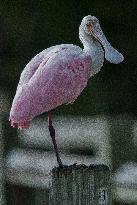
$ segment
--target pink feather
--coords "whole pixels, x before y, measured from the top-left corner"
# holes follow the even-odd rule
[[[39,115],[43,113],[43,112],[47,112],[63,104],[73,103],[80,94],[87,84],[89,78],[92,74],[92,61],[90,56],[84,53],[80,47],[69,44],[51,47],[45,50],[40,53],[33,58],[27,65],[22,72],[15,96],[11,107],[10,116],[11,126],[16,127],[23,128],[27,128],[34,117]]]

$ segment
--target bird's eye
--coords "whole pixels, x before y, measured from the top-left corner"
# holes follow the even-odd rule
[[[86,23],[87,31],[90,32],[93,30],[93,24],[91,22],[87,22],[89,23]]]
[[[85,25],[88,27],[93,27],[92,23],[90,22],[89,22]]]

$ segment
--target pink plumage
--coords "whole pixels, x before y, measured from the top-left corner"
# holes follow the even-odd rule
[[[14,100],[12,106],[10,114],[11,125],[20,127],[24,128],[28,127],[29,123],[35,116],[39,115],[44,112],[48,112],[58,106],[64,104],[73,103],[75,100],[86,86],[89,78],[91,74],[91,65],[92,61],[90,56],[84,54],[82,49],[76,46],[72,45],[62,45],[58,46],[52,47],[50,49],[45,50],[33,58],[27,65],[23,71],[21,75]]]

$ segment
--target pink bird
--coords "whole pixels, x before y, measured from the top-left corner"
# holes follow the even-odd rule
[[[39,115],[44,112],[48,112],[48,124],[50,133],[54,147],[58,163],[61,168],[63,166],[59,154],[55,138],[55,131],[52,125],[51,116],[51,110],[63,104],[73,103],[87,85],[88,80],[94,75],[99,72],[102,66],[104,61],[104,57],[111,63],[117,64],[123,61],[124,59],[123,55],[113,48],[107,40],[100,26],[99,21],[96,17],[89,15],[84,17],[80,25],[79,30],[79,37],[84,47],[84,50],[78,46],[71,44],[64,44],[53,46],[49,48],[44,50],[35,56],[26,66],[21,74],[20,80],[17,89],[12,105],[9,118],[12,127],[25,128],[29,127],[30,121],[35,117]]]

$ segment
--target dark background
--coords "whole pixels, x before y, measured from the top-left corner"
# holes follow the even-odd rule
[[[123,53],[125,60],[122,64],[115,65],[105,62],[101,71],[91,79],[89,81],[88,86],[83,92],[76,102],[72,105],[58,107],[55,111],[56,114],[78,114],[87,115],[115,113],[132,113],[136,114],[137,108],[136,104],[137,96],[137,80],[136,82],[137,74],[136,60],[137,46],[137,28],[136,30],[137,20],[136,16],[137,10],[137,2],[132,0],[128,1],[121,0],[117,1],[103,0],[81,0],[77,1],[71,0],[67,1],[45,0],[33,0],[27,1],[19,0],[5,1],[1,1],[0,12],[1,16],[0,21],[0,84],[11,93],[11,100],[13,98],[20,74],[25,66],[32,57],[44,49],[53,45],[65,43],[72,43],[82,47],[78,37],[78,28],[83,17],[90,14],[99,18],[103,30],[108,39],[116,49]]]
[[[137,1],[135,0],[126,1],[122,0],[82,0],[76,1],[72,0],[66,1],[58,0],[6,0],[4,1],[0,0],[0,89],[3,89],[10,94],[10,104],[11,104],[14,96],[21,72],[30,59],[35,55],[44,49],[54,45],[65,43],[72,43],[82,47],[78,36],[79,26],[83,17],[90,14],[95,16],[100,19],[101,26],[107,38],[117,50],[121,52],[124,55],[125,59],[123,63],[117,65],[111,64],[105,61],[104,65],[99,73],[90,79],[87,87],[82,93],[74,104],[66,106],[64,105],[55,109],[54,113],[59,114],[86,115],[109,114],[132,114],[136,116],[137,108],[136,104],[137,98],[137,62],[136,58],[137,52]],[[122,151],[120,155],[121,146],[130,144],[128,140],[131,140],[129,132],[126,137],[121,139],[121,126],[118,130],[119,121],[115,121],[113,126],[111,126],[111,135],[114,140],[118,138],[113,149],[113,151],[116,165],[117,163],[117,159],[121,157],[124,162],[125,159]],[[29,194],[28,188],[20,188],[7,185],[8,200],[8,204],[27,204],[26,198],[33,198],[31,190]],[[5,139],[5,153],[19,142],[16,137],[16,130],[10,129],[9,128],[8,118],[9,110],[3,122]],[[125,136],[125,128],[129,128],[131,123],[127,120],[123,129],[123,136]],[[131,148],[130,151],[126,152],[126,159],[134,154]],[[22,200],[22,202],[12,202],[12,199],[15,194],[16,198]]]

